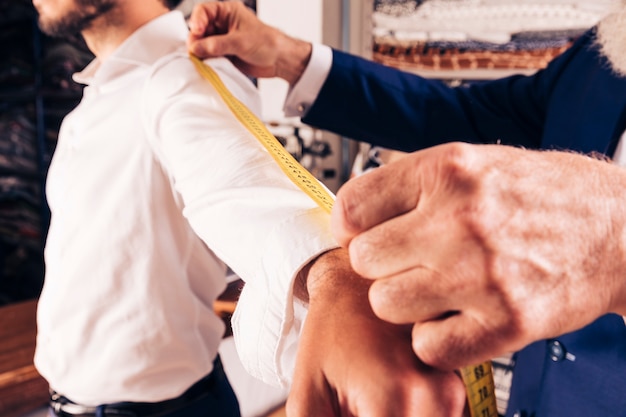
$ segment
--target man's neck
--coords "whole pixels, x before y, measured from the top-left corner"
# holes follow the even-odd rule
[[[93,21],[92,25],[81,33],[87,45],[93,54],[101,61],[105,60],[129,37],[139,28],[154,19],[168,12],[168,9],[158,2],[123,2],[117,8]]]

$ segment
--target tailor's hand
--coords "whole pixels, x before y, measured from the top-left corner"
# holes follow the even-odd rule
[[[350,181],[339,191],[332,215],[332,227],[338,242],[348,247],[352,266],[362,276],[378,280],[372,285],[369,295],[374,312],[380,317],[394,323],[413,323],[413,350],[425,363],[444,369],[452,369],[480,362],[504,353],[517,350],[534,341],[560,335],[582,327],[608,312],[625,313],[626,229],[626,170],[609,163],[578,154],[552,151],[532,151],[497,145],[473,145],[453,143],[421,151]]]
[[[244,73],[253,77],[280,77],[293,84],[299,79],[310,58],[312,47],[310,43],[290,37],[279,30],[263,23],[241,2],[230,1],[226,2],[211,2],[196,4],[189,19],[190,34],[187,43],[189,51],[200,58],[226,56]]]
[[[436,370],[421,363],[411,349],[411,326],[399,326],[382,321],[373,314],[367,299],[368,289],[372,282],[355,274],[350,267],[347,251],[340,249],[325,254],[323,259],[318,259],[309,274],[307,285],[310,299],[309,310],[301,336],[293,382],[287,404],[287,415],[291,417],[325,417],[336,416],[369,417],[454,417],[467,416],[465,389],[460,377],[453,372]]]

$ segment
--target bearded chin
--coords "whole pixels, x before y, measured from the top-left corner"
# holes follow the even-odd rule
[[[600,48],[601,53],[608,59],[614,72],[623,77],[626,77],[626,1],[622,1],[618,9],[603,19],[599,24],[597,30],[597,42]]]
[[[70,38],[79,35],[83,30],[88,29],[91,23],[97,16],[80,16],[68,15],[59,20],[51,21],[39,18],[39,26],[42,31],[49,36],[61,38]]]
[[[71,38],[77,36],[83,31],[90,28],[94,20],[115,8],[115,0],[76,0],[77,7],[69,12],[61,18],[55,20],[51,19],[47,19],[40,15],[38,24],[41,30],[48,35],[55,37]]]

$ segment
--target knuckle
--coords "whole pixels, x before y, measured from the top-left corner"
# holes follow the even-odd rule
[[[487,190],[491,186],[497,184],[501,171],[498,162],[491,159],[485,150],[475,145],[459,142],[448,144],[444,149],[441,155],[440,162],[442,174],[456,189],[470,195],[479,194]]]
[[[465,181],[469,181],[474,179],[475,164],[474,149],[471,145],[459,142],[454,142],[445,146],[441,154],[441,162],[443,171],[452,179],[456,181],[462,180]]]
[[[478,150],[472,145],[461,143],[455,143],[446,149],[442,164],[442,172],[451,188],[453,193],[458,193],[461,197],[454,213],[456,219],[460,221],[473,238],[484,244],[508,218],[508,213],[503,210],[500,180],[501,174],[498,164],[486,161],[478,154]]]

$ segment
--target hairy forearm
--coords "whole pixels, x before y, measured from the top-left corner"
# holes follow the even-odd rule
[[[350,292],[356,297],[362,297],[363,300],[367,301],[367,292],[371,282],[359,276],[351,267],[347,250],[343,249],[335,249],[324,253],[319,256],[304,267],[297,276],[294,285],[294,296],[299,299],[308,303],[310,300],[311,295],[316,296],[323,293],[336,292],[338,288],[342,287],[349,288]]]

